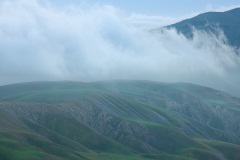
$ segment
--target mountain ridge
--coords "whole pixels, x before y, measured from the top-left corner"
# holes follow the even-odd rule
[[[200,14],[192,18],[186,19],[177,23],[163,27],[169,29],[174,28],[176,29],[178,33],[182,33],[185,37],[189,38],[193,38],[193,28],[197,30],[204,31],[208,33],[211,32],[209,33],[219,34],[219,29],[223,31],[227,39],[227,43],[234,47],[239,48],[240,46],[240,38],[239,40],[240,34],[240,19],[238,18],[240,15],[240,8],[237,8],[223,12],[208,12]]]

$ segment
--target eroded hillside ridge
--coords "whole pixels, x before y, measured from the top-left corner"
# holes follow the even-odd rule
[[[140,155],[143,153],[153,155],[157,155],[157,157],[170,156],[202,159],[206,157],[213,159],[227,159],[233,155],[237,155],[239,150],[239,115],[240,99],[222,92],[192,84],[178,83],[172,84],[151,82],[147,81],[108,81],[106,82],[85,83],[71,82],[40,82],[19,84],[0,87],[0,110],[3,115],[1,136],[16,140],[20,143],[36,147],[53,156],[59,156],[64,158],[68,158],[72,156],[58,154],[59,150],[63,150],[73,154],[72,158],[80,159],[84,157],[84,153],[104,152],[114,154],[132,154]],[[230,155],[218,148],[222,145],[228,148],[235,148]],[[46,144],[51,144],[51,146],[58,149],[49,150]],[[150,158],[143,155],[138,159]],[[40,137],[46,143],[39,142]]]

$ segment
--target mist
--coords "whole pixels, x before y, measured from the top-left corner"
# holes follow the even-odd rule
[[[220,29],[216,35],[198,31],[194,31],[194,38],[190,40],[179,34],[174,30],[162,30],[158,32],[152,32],[145,28],[151,28],[152,20],[150,24],[146,19],[147,15],[143,15],[144,20],[137,24],[132,15],[127,15],[122,11],[112,6],[99,6],[101,5],[89,6],[86,4],[80,4],[76,6],[57,7],[47,2],[40,2],[32,0],[2,0],[0,3],[0,85],[20,82],[33,81],[67,80],[82,81],[92,81],[116,79],[125,79],[148,80],[166,82],[188,82],[202,85],[225,91],[235,95],[240,96],[240,60],[238,51],[227,44],[227,40],[223,33]],[[138,16],[137,21],[142,18]],[[153,23],[155,28],[157,23]]]

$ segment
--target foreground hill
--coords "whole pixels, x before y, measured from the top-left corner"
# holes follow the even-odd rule
[[[240,156],[240,120],[240,99],[225,93],[208,88],[196,85],[183,83],[161,83],[146,81],[106,81],[104,82],[85,83],[75,82],[38,82],[14,84],[0,87],[0,159],[6,159],[21,160],[34,159],[38,160],[45,159],[62,160],[66,159],[77,160],[110,160],[114,159],[119,160],[123,159],[136,160],[166,159],[177,160],[191,160],[195,159],[206,160],[238,160]]]
[[[169,28],[176,28],[176,30],[184,35],[188,38],[192,38],[193,36],[193,28],[197,29],[197,30],[209,32],[214,33],[216,33],[217,29],[221,29],[224,33],[227,39],[229,44],[235,47],[239,48],[240,46],[240,18],[240,8],[236,8],[225,12],[210,12],[204,13],[192,18],[184,20],[178,23],[168,26],[166,27]]]

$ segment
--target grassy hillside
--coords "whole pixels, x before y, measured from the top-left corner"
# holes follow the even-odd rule
[[[226,159],[236,159],[238,155],[240,129],[238,124],[239,120],[240,99],[225,93],[208,88],[192,84],[178,83],[173,84],[152,82],[148,81],[105,81],[101,82],[86,83],[74,82],[36,82],[15,84],[0,87],[0,157],[3,159],[77,159],[87,159],[91,160],[98,159],[130,159],[134,160],[155,159],[184,159],[188,160],[195,159],[214,159],[219,160]]]

